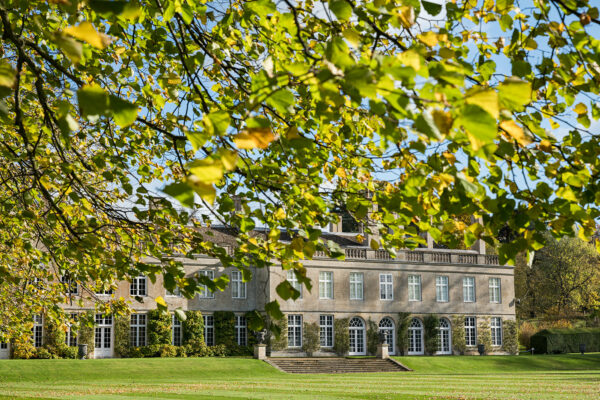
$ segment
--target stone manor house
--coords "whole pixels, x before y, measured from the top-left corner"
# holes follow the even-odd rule
[[[335,240],[345,252],[345,261],[335,260],[317,253],[313,259],[304,261],[308,276],[314,284],[311,293],[304,288],[298,300],[279,301],[287,320],[286,342],[282,347],[270,349],[272,356],[303,356],[304,322],[319,324],[320,350],[314,355],[332,355],[335,336],[334,322],[339,319],[348,319],[349,355],[367,355],[367,324],[374,322],[378,330],[384,332],[390,355],[400,353],[397,341],[398,317],[400,313],[409,313],[407,353],[411,355],[425,354],[424,320],[433,313],[439,317],[439,344],[436,354],[453,354],[453,332],[463,331],[467,354],[476,354],[479,335],[491,336],[492,353],[503,353],[503,322],[515,319],[514,270],[512,266],[499,265],[497,255],[486,254],[485,244],[480,240],[469,250],[451,250],[440,248],[428,237],[427,246],[413,250],[398,250],[395,259],[386,250],[373,250],[356,242],[356,232],[348,233],[341,223],[322,235],[325,240]],[[134,312],[131,317],[130,343],[137,346],[146,344],[148,311],[156,308],[155,298],[162,295],[170,309],[200,310],[203,314],[205,343],[210,346],[214,344],[215,328],[212,314],[217,311],[233,311],[235,315],[235,339],[239,345],[247,345],[249,335],[245,315],[248,311],[264,309],[265,304],[278,298],[275,287],[286,278],[295,288],[300,288],[294,274],[282,270],[279,266],[255,270],[251,281],[244,282],[239,271],[221,267],[218,259],[199,255],[195,260],[183,259],[188,275],[204,274],[214,278],[222,274],[229,274],[230,284],[224,291],[212,293],[206,290],[191,300],[166,291],[159,276],[154,284],[143,275],[130,282],[121,281],[114,291],[98,293],[99,298],[113,296],[131,299]],[[114,318],[98,314],[96,320],[93,355],[97,358],[114,357]],[[224,246],[235,244],[235,235],[225,229],[213,228],[215,241]],[[42,346],[44,331],[42,317],[36,315],[32,338],[36,346]],[[182,324],[174,317],[172,327],[173,345],[181,344]],[[9,344],[0,344],[0,358],[9,358]],[[86,308],[65,305],[66,309],[74,313],[81,312]],[[72,284],[69,289],[74,296],[80,295],[78,286]],[[453,326],[453,321],[459,315],[465,326]],[[77,345],[77,338],[67,335],[68,345]],[[133,297],[142,297],[143,303]]]

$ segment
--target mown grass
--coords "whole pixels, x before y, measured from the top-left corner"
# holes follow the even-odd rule
[[[139,359],[75,360],[0,360],[0,398],[121,399],[218,399],[415,399],[600,399],[600,354],[585,355],[456,357],[401,357],[397,358],[415,371],[403,373],[325,375],[293,375],[280,372],[261,361],[239,358]]]

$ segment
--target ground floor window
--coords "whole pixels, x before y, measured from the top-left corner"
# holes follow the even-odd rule
[[[35,315],[34,318],[34,325],[32,329],[33,338],[34,346],[37,347],[42,347],[43,343],[43,319],[42,315]]]
[[[409,343],[408,354],[423,354],[423,325],[421,321],[417,318],[413,318],[410,324],[408,332],[409,338]]]
[[[445,318],[441,318],[439,323],[438,340],[438,354],[451,354],[451,347],[452,349],[451,340],[451,329],[450,322]]]
[[[362,355],[366,354],[365,341],[366,343],[365,332],[365,323],[361,318],[355,317],[349,321],[349,355]]]
[[[146,314],[131,314],[130,333],[130,345],[135,347],[146,346]]]
[[[65,338],[65,343],[67,346],[76,347],[78,343],[77,342],[77,335],[74,331],[71,323],[69,323]],[[77,314],[74,313],[70,315],[71,320],[76,321],[77,319]]]
[[[181,322],[178,317],[174,314],[172,316],[172,344],[175,346],[181,346],[182,344],[182,326]]]
[[[465,320],[465,341],[467,346],[475,346],[476,344],[476,318],[474,317],[466,317]]]
[[[95,349],[111,349],[112,331],[112,315],[95,314]]]
[[[288,347],[295,348],[302,347],[302,315],[288,315]]]
[[[491,319],[491,331],[492,345],[495,346],[501,346],[502,344],[502,319],[499,317],[494,317],[492,318]]]
[[[5,350],[8,349],[8,344],[5,342],[0,342],[0,348],[1,350]]]
[[[383,336],[385,342],[388,346],[388,350],[389,354],[394,354],[394,324],[391,318],[385,317],[379,323],[379,331]]]
[[[321,347],[329,348],[333,347],[333,323],[334,319],[333,315],[320,315],[319,323],[320,325],[320,343]]]
[[[235,337],[236,343],[240,346],[247,346],[247,324],[245,316],[236,316],[235,329]]]
[[[214,346],[214,319],[212,315],[205,315],[203,316],[204,322],[204,336],[205,344],[208,346]]]

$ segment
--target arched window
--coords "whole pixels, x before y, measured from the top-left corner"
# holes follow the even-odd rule
[[[366,350],[365,341],[366,343],[365,334],[366,334],[364,321],[361,318],[355,317],[349,321],[349,336],[350,342],[349,355],[366,355]]]
[[[393,320],[385,316],[379,323],[379,332],[384,334],[385,341],[388,345],[388,350],[389,354],[394,354],[395,345],[394,324]]]
[[[421,321],[417,318],[413,318],[410,323],[408,331],[409,338],[409,342],[408,355],[419,355],[424,354],[423,335],[423,325]]]
[[[439,323],[438,344],[438,354],[452,354],[451,345],[451,329],[450,322],[445,318],[441,318]]]

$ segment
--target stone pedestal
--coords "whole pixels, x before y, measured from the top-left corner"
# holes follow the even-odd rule
[[[262,360],[266,359],[266,349],[267,345],[265,344],[258,344],[254,345],[254,359]]]
[[[388,359],[389,357],[389,345],[387,344],[379,344],[377,345],[377,349],[376,358],[379,359]]]

